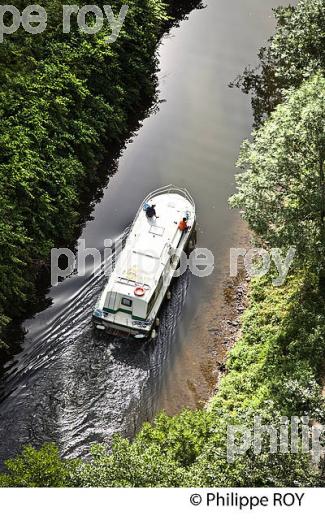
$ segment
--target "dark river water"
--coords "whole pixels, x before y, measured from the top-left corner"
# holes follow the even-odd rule
[[[159,111],[149,117],[127,146],[119,162],[118,170],[111,179],[83,232],[86,246],[103,250],[105,238],[122,240],[143,198],[153,189],[171,183],[188,188],[196,201],[198,216],[198,246],[211,249],[215,258],[214,274],[204,279],[185,274],[173,286],[171,301],[162,308],[158,338],[153,342],[142,344],[93,337],[90,320],[93,308],[106,280],[99,267],[93,275],[90,270],[84,277],[73,276],[51,289],[52,306],[24,323],[27,333],[22,350],[8,366],[4,382],[4,396],[0,405],[0,460],[13,456],[23,444],[31,443],[37,446],[46,441],[57,441],[64,456],[86,455],[90,444],[94,442],[110,442],[113,433],[119,432],[131,438],[145,420],[150,420],[161,408],[172,414],[185,407],[194,407],[207,400],[211,392],[211,382],[207,373],[209,362],[208,342],[203,340],[207,333],[202,315],[213,305],[218,285],[229,273],[227,262],[230,247],[239,247],[240,228],[238,214],[228,209],[227,199],[234,189],[235,163],[241,141],[249,136],[251,125],[250,99],[236,89],[227,86],[247,64],[255,65],[258,49],[272,33],[274,24],[271,8],[278,6],[279,0],[208,0],[206,9],[195,11],[163,40],[159,48],[160,64],[159,78],[161,103]]]

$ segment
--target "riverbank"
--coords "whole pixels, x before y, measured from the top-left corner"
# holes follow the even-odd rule
[[[200,0],[172,0],[164,4],[158,0],[144,2],[132,1],[119,38],[110,47],[103,39],[109,35],[110,29],[106,24],[98,35],[85,35],[73,26],[71,33],[62,37],[60,21],[62,2],[58,0],[51,7],[52,12],[46,33],[30,37],[23,31],[6,38],[0,49],[1,75],[2,123],[0,178],[1,195],[0,214],[0,228],[2,244],[0,255],[0,363],[2,364],[19,349],[23,334],[20,328],[21,320],[50,305],[45,296],[49,283],[49,254],[52,247],[74,247],[75,241],[108,179],[114,172],[124,142],[128,139],[156,101],[158,68],[156,56],[157,46],[162,34],[194,8],[200,6]],[[122,4],[117,0],[112,3],[113,12],[117,12]],[[143,24],[147,29],[143,34]]]
[[[251,284],[248,307],[243,316],[240,335],[228,356],[225,373],[219,384],[218,390],[206,410],[184,411],[174,417],[158,416],[152,425],[147,423],[132,443],[121,439],[116,441],[112,455],[105,454],[104,448],[93,451],[93,462],[82,464],[75,474],[77,486],[93,485],[116,486],[124,485],[137,486],[236,487],[259,486],[313,486],[322,485],[322,469],[311,463],[309,452],[299,449],[296,454],[278,452],[270,454],[266,438],[262,456],[249,449],[229,460],[228,428],[231,424],[252,429],[257,416],[265,424],[271,424],[278,428],[281,423],[281,417],[308,416],[311,423],[316,420],[324,422],[324,401],[321,394],[325,340],[325,323],[324,302],[317,285],[317,278],[306,273],[299,272],[289,277],[281,288],[273,286],[270,278],[255,279]],[[232,284],[232,303],[236,293]],[[147,470],[150,463],[152,471]]]
[[[227,370],[226,366],[227,358],[232,348],[240,338],[242,333],[241,324],[241,319],[245,310],[248,306],[249,288],[249,279],[243,267],[235,278],[231,278],[224,283],[224,288],[223,292],[225,305],[222,309],[223,312],[217,314],[214,325],[208,329],[213,342],[213,349],[215,353],[216,377],[216,382],[213,389],[213,396],[218,390],[221,379]]]
[[[249,231],[239,215],[235,215],[235,219],[232,228],[228,230],[227,240],[215,255],[215,264],[213,273],[206,279],[195,280],[195,276],[191,278],[192,291],[187,295],[187,299],[196,299],[201,303],[195,306],[191,304],[191,319],[186,328],[182,343],[182,352],[177,358],[174,353],[178,345],[176,341],[170,356],[174,354],[175,358],[166,372],[167,382],[161,387],[158,410],[163,410],[169,415],[176,415],[186,408],[194,410],[204,408],[216,391],[220,379],[225,371],[225,364],[228,353],[234,344],[240,332],[240,321],[247,304],[248,281],[241,261],[238,265],[238,276],[230,278],[230,249],[235,248],[250,248],[251,240]],[[199,300],[200,291],[204,294],[204,298]]]
[[[213,363],[212,382],[211,393],[208,400],[204,406],[208,406],[211,400],[218,390],[222,378],[227,372],[227,360],[229,353],[241,336],[242,332],[242,317],[249,304],[249,296],[250,278],[246,271],[242,261],[239,258],[238,265],[238,274],[234,277],[228,276],[222,283],[217,285],[212,303],[212,307],[207,316],[206,329],[208,333]],[[251,246],[251,233],[243,221],[239,220],[239,224],[234,234],[234,247],[247,249],[248,251]],[[226,264],[225,272],[230,272],[230,253],[229,251],[225,260]]]

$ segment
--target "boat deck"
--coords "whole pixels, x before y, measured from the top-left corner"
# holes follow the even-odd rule
[[[149,204],[156,204],[156,211],[157,217],[148,218],[144,210],[140,212],[130,232],[126,245],[116,266],[115,272],[112,276],[110,290],[115,292],[125,292],[125,285],[129,284],[132,289],[137,285],[146,285],[146,291],[145,298],[149,300],[170,257],[170,249],[177,249],[180,244],[182,233],[178,228],[178,224],[186,214],[190,215],[188,224],[193,226],[194,218],[194,213],[190,203],[177,194],[166,194],[149,199]]]

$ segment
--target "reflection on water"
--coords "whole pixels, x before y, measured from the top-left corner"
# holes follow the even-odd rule
[[[229,247],[238,247],[238,215],[228,209],[227,198],[233,191],[235,163],[241,141],[249,135],[251,122],[250,101],[237,90],[229,89],[228,85],[246,65],[255,63],[257,51],[274,29],[271,7],[276,7],[280,0],[208,0],[206,9],[196,11],[164,40],[160,47],[160,99],[167,101],[161,104],[159,112],[146,120],[138,134],[128,145],[120,161],[118,171],[111,179],[82,234],[86,247],[96,247],[102,252],[105,238],[121,238],[146,194],[159,186],[171,183],[188,188],[196,201],[198,212],[198,246],[211,249],[215,257],[215,272],[209,279],[192,278],[187,274],[174,284],[172,300],[163,309],[159,335],[155,343],[143,345],[92,338],[90,322],[92,309],[105,281],[100,275],[80,277],[73,276],[51,290],[52,306],[24,324],[28,332],[23,349],[9,366],[5,383],[5,397],[0,407],[0,459],[14,454],[21,444],[31,441],[37,445],[49,440],[57,441],[65,455],[85,454],[90,443],[96,441],[110,441],[112,434],[118,431],[131,437],[145,419],[150,419],[160,407],[174,413],[183,406],[197,406],[200,400],[207,399],[210,389],[207,367],[211,363],[208,343],[204,339],[204,321],[199,318],[212,303],[218,283],[228,274],[227,262]]]

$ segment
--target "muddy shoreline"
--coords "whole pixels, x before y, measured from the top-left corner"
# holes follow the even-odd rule
[[[249,295],[250,279],[243,265],[239,263],[237,277],[232,277],[228,276],[222,283],[222,291],[219,290],[212,303],[213,309],[209,320],[207,324],[207,333],[209,338],[211,355],[214,360],[214,364],[212,372],[211,390],[211,394],[207,403],[215,394],[218,390],[221,379],[227,373],[226,363],[229,352],[241,336],[241,318],[247,307],[249,302]],[[241,239],[241,247],[250,247],[250,232],[243,226],[244,233]]]
[[[249,248],[251,243],[251,234],[246,225],[239,217],[235,227],[230,233],[231,237],[223,257],[215,260],[221,262],[219,276],[210,281],[211,287],[209,291],[210,295],[206,302],[201,302],[197,311],[193,314],[191,326],[186,332],[182,358],[191,369],[191,377],[184,369],[183,363],[175,361],[175,365],[171,367],[168,376],[169,380],[162,389],[159,405],[159,409],[172,416],[180,412],[185,408],[192,409],[201,409],[205,407],[217,391],[221,378],[226,373],[226,360],[229,352],[241,334],[241,317],[248,305],[249,279],[242,262],[238,261],[238,273],[236,277],[230,277],[229,260],[230,248]]]
[[[241,336],[241,318],[249,303],[249,296],[250,278],[245,269],[243,262],[239,262],[238,267],[238,273],[236,277],[227,276],[222,285],[222,294],[215,301],[214,315],[209,322],[208,327],[208,332],[211,343],[211,351],[215,361],[215,366],[213,372],[213,376],[214,382],[210,398],[212,398],[217,391],[222,377],[227,373],[226,363],[229,352]],[[240,239],[241,247],[249,248],[251,243],[251,235],[245,224],[241,221],[240,231],[242,235]]]
[[[215,324],[208,329],[211,338],[212,348],[215,353],[215,378],[216,382],[213,391],[214,394],[218,389],[222,376],[227,372],[226,363],[228,354],[241,335],[241,318],[248,305],[249,284],[250,278],[246,275],[245,271],[242,267],[236,278],[230,278],[224,282],[223,297],[224,304],[217,313],[215,319]]]

